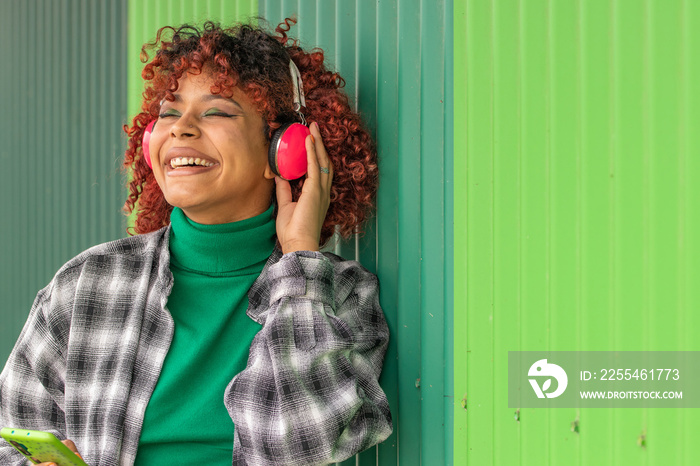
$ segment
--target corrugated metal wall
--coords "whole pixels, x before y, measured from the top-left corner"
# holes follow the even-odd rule
[[[695,283],[700,275],[700,157],[700,87],[700,64],[696,57],[700,44],[700,4],[694,1],[584,0],[569,1],[467,0],[456,4],[455,25],[455,174],[455,336],[455,390],[467,403],[455,407],[455,464],[466,465],[625,465],[698,464],[699,457],[694,436],[700,425],[694,410],[628,409],[523,409],[518,415],[507,407],[507,350],[700,350],[698,338],[700,290]]]
[[[452,1],[399,0],[383,1],[158,1],[128,2],[129,46],[126,52],[126,2],[60,0],[0,2],[0,115],[2,212],[0,356],[5,359],[35,295],[63,262],[90,245],[125,235],[119,212],[124,196],[119,163],[125,143],[120,129],[126,114],[137,111],[140,89],[138,51],[160,25],[206,18],[227,21],[260,13],[274,23],[296,12],[300,22],[293,32],[305,46],[321,46],[348,81],[348,90],[378,138],[382,176],[377,219],[365,236],[337,248],[345,257],[358,257],[381,277],[383,303],[393,334],[383,381],[391,400],[397,432],[385,444],[357,459],[360,464],[638,464],[694,464],[693,435],[700,423],[690,410],[523,410],[518,415],[507,407],[506,360],[508,350],[699,350],[694,337],[700,293],[692,283],[700,271],[700,211],[693,206],[700,193],[697,127],[700,123],[700,66],[692,56],[700,47],[700,33],[692,27],[700,18],[700,5],[690,0],[458,0],[455,5],[454,170],[452,156]],[[454,264],[454,375],[452,371],[452,269]],[[450,252],[454,211],[454,261]]]
[[[0,203],[0,302],[0,361],[5,361],[19,333],[38,290],[44,287],[62,264],[80,251],[98,243],[125,236],[126,220],[121,213],[124,198],[123,181],[120,163],[125,145],[121,128],[126,116],[126,73],[125,52],[126,5],[121,2],[65,0],[12,0],[0,2],[0,156],[3,168],[0,172],[2,199]]]
[[[446,97],[451,91],[451,68],[446,56],[451,56],[451,1],[274,1],[260,1],[260,13],[274,24],[295,13],[300,20],[294,31],[306,47],[318,46],[327,51],[327,57],[347,80],[347,89],[374,132],[379,146],[381,178],[377,214],[373,231],[359,239],[357,249],[343,245],[340,252],[346,257],[357,255],[368,268],[376,270],[382,287],[381,301],[391,327],[392,339],[384,370],[382,382],[389,395],[394,417],[395,433],[374,451],[361,454],[357,464],[386,465],[451,464],[450,430],[452,409],[451,386],[451,314],[451,227],[451,165],[452,120],[446,114]]]

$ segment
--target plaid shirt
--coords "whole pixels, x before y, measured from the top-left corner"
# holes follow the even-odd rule
[[[393,429],[387,400],[378,382],[388,338],[388,329],[379,305],[377,278],[359,265],[330,254],[300,252],[283,255],[276,249],[249,292],[248,315],[263,326],[252,342],[247,368],[231,380],[223,400],[235,425],[233,465],[309,465],[340,461],[387,438]],[[173,281],[169,268],[169,227],[156,232],[107,243],[85,251],[64,265],[47,287],[38,293],[26,324],[0,378],[0,426],[42,430],[73,440],[90,466],[133,465],[146,407],[157,381],[173,335],[173,320],[165,308]],[[7,442],[0,442],[0,465],[25,465],[24,459]]]

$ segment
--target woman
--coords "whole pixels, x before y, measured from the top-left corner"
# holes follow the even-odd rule
[[[143,69],[147,82],[142,109],[127,129],[129,144],[124,163],[133,173],[126,210],[136,210],[135,236],[89,249],[67,263],[38,295],[25,327],[0,378],[0,425],[50,431],[81,453],[89,465],[229,463],[244,465],[283,464],[306,465],[340,461],[387,438],[392,428],[387,400],[378,383],[389,333],[379,305],[377,278],[357,264],[318,250],[337,231],[348,236],[363,222],[372,203],[377,181],[376,155],[370,138],[340,89],[343,79],[324,68],[322,51],[305,52],[286,36],[291,21],[278,26],[276,37],[246,24],[228,30],[207,22],[201,30],[190,26],[161,29],[154,44],[155,56]],[[308,172],[301,180],[289,182],[276,175],[267,154],[274,133],[282,124],[305,119],[313,122],[305,143]],[[8,445],[1,445],[0,464],[22,464],[22,458]],[[155,122],[147,144],[149,161],[143,153],[144,131],[150,122]]]

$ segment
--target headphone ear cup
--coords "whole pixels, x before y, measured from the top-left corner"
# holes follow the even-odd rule
[[[142,144],[142,152],[144,157],[150,169],[152,169],[152,163],[150,153],[150,148],[149,146],[151,134],[155,125],[156,121],[157,120],[153,120],[147,125],[143,135]]]
[[[291,124],[288,123],[281,126],[273,132],[268,151],[268,159],[269,165],[275,175],[281,176],[278,168],[277,161],[278,147],[282,136],[286,130]]]
[[[269,164],[273,172],[277,175],[286,180],[293,180],[302,177],[307,171],[307,165],[306,138],[310,133],[309,128],[302,124],[298,123],[288,123],[283,125],[274,132],[269,146],[268,157]]]

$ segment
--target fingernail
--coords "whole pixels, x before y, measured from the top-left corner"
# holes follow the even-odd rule
[[[311,135],[312,143],[316,144],[315,143],[315,139],[313,135],[311,133],[310,137]]]

